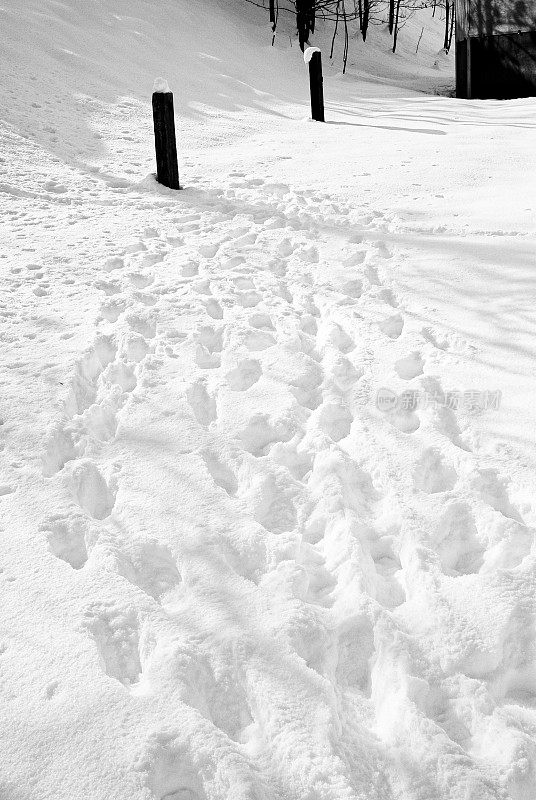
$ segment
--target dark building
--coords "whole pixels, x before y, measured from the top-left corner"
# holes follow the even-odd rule
[[[503,99],[532,96],[536,96],[536,0],[456,0],[456,96],[463,98],[488,98]]]

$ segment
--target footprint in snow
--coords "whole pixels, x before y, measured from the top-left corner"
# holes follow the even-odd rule
[[[141,265],[144,267],[148,267],[153,266],[160,263],[164,260],[165,253],[161,252],[162,253],[146,253],[142,256],[141,261]]]
[[[399,377],[405,380],[410,380],[419,375],[423,374],[423,370],[424,362],[421,356],[418,352],[413,352],[407,356],[396,361],[394,367]]]
[[[125,356],[127,360],[138,363],[142,361],[151,350],[150,346],[142,335],[134,333],[129,333],[122,339],[121,346],[121,353]]]
[[[95,463],[88,459],[73,464],[67,477],[68,482],[75,498],[81,507],[94,519],[104,519],[112,513],[116,496],[116,489],[113,485],[109,486]]]
[[[197,342],[205,348],[210,354],[222,352],[223,347],[223,336],[225,329],[224,327],[215,328],[212,326],[201,326],[198,330],[196,337]]]
[[[217,300],[212,298],[207,301],[206,306],[205,306],[207,314],[214,319],[223,319],[223,310],[221,306]]]
[[[244,340],[244,345],[251,351],[262,351],[276,344],[276,341],[273,335],[265,331],[256,330],[246,333]]]
[[[248,320],[250,326],[257,329],[274,330],[274,326],[272,322],[271,317],[266,313],[259,312],[251,315]]]
[[[258,305],[261,300],[262,300],[262,296],[258,292],[254,291],[249,291],[241,293],[237,296],[237,300],[240,305],[245,308],[252,308]]]
[[[141,667],[139,653],[139,622],[137,613],[134,608],[121,606],[112,601],[91,604],[84,614],[83,627],[93,638],[100,657],[100,661],[107,675],[125,685],[129,687],[138,682],[141,672]]]
[[[347,407],[342,404],[333,402],[329,402],[322,405],[316,412],[316,422],[319,429],[336,442],[346,438],[350,433],[353,420],[353,416]]]
[[[274,421],[265,414],[258,413],[251,417],[246,427],[240,434],[240,439],[245,450],[257,457],[263,457],[268,446],[276,442],[287,441],[292,438],[295,432],[291,423],[284,420],[278,421]]]
[[[277,255],[283,258],[288,258],[295,250],[297,246],[289,237],[284,237],[278,244],[275,251]]]
[[[228,270],[234,269],[246,263],[246,259],[243,256],[235,255],[229,258],[222,264],[222,268]]]
[[[149,275],[141,273],[132,273],[128,276],[131,283],[138,289],[143,289],[150,285],[154,280],[154,275],[149,274]]]
[[[208,279],[204,279],[196,282],[197,283],[192,284],[192,290],[197,293],[203,295],[211,295],[212,291],[210,282]]]
[[[103,374],[104,378],[112,383],[117,384],[121,388],[123,392],[128,393],[132,392],[137,387],[137,379],[131,366],[121,361],[116,361],[108,366]]]
[[[426,341],[430,342],[433,346],[439,349],[444,351],[448,350],[450,346],[450,342],[448,336],[440,333],[428,327],[423,327],[421,332]]]
[[[123,257],[119,256],[112,256],[107,259],[104,264],[104,270],[107,272],[112,272],[120,269],[124,269],[125,263]]]
[[[101,306],[100,312],[103,319],[111,323],[115,323],[119,317],[125,310],[126,304],[123,300],[114,298],[105,302]]]
[[[401,334],[404,326],[404,322],[400,314],[395,314],[379,323],[380,330],[387,336],[392,339],[397,339]]]
[[[278,277],[285,277],[288,270],[288,266],[284,260],[279,258],[271,258],[267,263],[266,268],[274,275]]]
[[[262,374],[262,368],[259,362],[255,359],[244,359],[232,370],[226,374],[226,379],[230,388],[235,391],[246,391],[258,381]]]
[[[340,354],[331,366],[330,375],[337,387],[342,391],[348,391],[364,373],[362,368],[355,367],[353,363],[346,357]]]
[[[228,495],[233,496],[237,493],[238,485],[234,472],[221,459],[216,452],[209,450],[203,450],[200,454],[210,475],[215,484],[226,492]]]
[[[389,418],[394,427],[398,428],[401,432],[409,434],[414,433],[420,426],[420,419],[416,413],[412,411],[398,411],[389,415]]]
[[[354,299],[358,299],[361,297],[363,289],[363,282],[358,279],[348,281],[341,286],[341,292],[345,294],[349,298]]]
[[[202,369],[218,369],[221,365],[221,357],[220,353],[211,353],[206,347],[201,344],[197,344],[194,357],[197,365]]]
[[[323,344],[326,344],[336,348],[343,354],[347,354],[355,348],[355,344],[353,340],[338,323],[333,323],[323,332],[321,331],[320,338]]]
[[[362,264],[365,259],[366,255],[366,251],[361,250],[357,250],[345,256],[341,261],[342,265],[346,267],[354,267]]]
[[[186,396],[188,401],[196,419],[200,425],[207,426],[217,418],[217,409],[215,397],[210,394],[207,389],[207,378],[200,378],[187,389]]]
[[[273,533],[278,534],[292,531],[296,527],[297,515],[294,499],[297,492],[297,488],[285,469],[277,472],[262,473],[252,475],[248,486],[241,487],[241,497],[251,508],[254,518],[267,530]]]
[[[393,254],[387,246],[384,241],[380,240],[374,243],[377,249],[378,254],[381,258],[386,259],[392,258]]]
[[[294,299],[287,287],[283,282],[280,282],[278,286],[275,290],[275,294],[288,303],[293,305]]]
[[[152,339],[156,334],[156,321],[152,317],[147,315],[147,314],[131,311],[127,313],[125,318],[129,326],[136,332],[147,339]]]
[[[302,247],[297,253],[300,259],[305,263],[314,264],[318,263],[320,259],[318,249],[313,245]]]
[[[199,267],[199,262],[195,261],[190,261],[183,265],[181,269],[181,273],[182,277],[193,277],[198,275]]]
[[[154,294],[137,291],[134,295],[134,299],[138,302],[144,305],[149,307],[154,306],[158,302],[157,298]]]
[[[121,289],[121,284],[117,281],[109,281],[99,280],[94,283],[96,288],[104,292],[108,296],[112,296],[120,293]]]
[[[71,393],[67,401],[69,417],[80,414],[94,403],[97,395],[97,383],[100,376],[108,365],[116,358],[117,346],[112,336],[101,336],[79,361],[76,366],[71,386]]]
[[[301,316],[299,323],[300,330],[307,335],[313,337],[317,336],[318,330],[318,324],[315,317],[313,315],[306,313]]]
[[[199,246],[198,250],[200,255],[204,258],[210,259],[214,257],[217,253],[220,248],[221,244],[219,243],[207,243]]]
[[[371,624],[367,617],[363,616],[342,625],[338,635],[335,647],[337,658],[335,675],[338,685],[344,688],[352,688],[369,697],[371,692],[371,665],[374,652],[374,632]]]
[[[454,468],[449,465],[445,462],[441,453],[436,448],[427,448],[422,455],[417,463],[414,473],[414,484],[416,489],[431,494],[443,492],[451,490],[454,486],[457,480],[457,474]]]
[[[233,279],[233,282],[237,290],[241,291],[252,290],[256,288],[254,281],[247,277],[240,276]]]
[[[478,573],[484,562],[485,549],[478,537],[478,531],[472,509],[467,503],[455,501],[447,505],[433,531],[433,546],[440,559],[442,568],[445,574],[457,576]]]
[[[49,549],[57,558],[63,560],[76,570],[81,569],[87,561],[88,555],[86,542],[89,530],[86,519],[80,515],[64,514],[66,515],[53,515],[39,525],[39,529],[44,535],[47,541]]]
[[[395,309],[399,306],[398,302],[392,290],[388,288],[385,287],[378,289],[374,292],[374,296],[378,301],[383,302]]]

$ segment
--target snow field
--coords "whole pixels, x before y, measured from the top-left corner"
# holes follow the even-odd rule
[[[161,17],[147,3],[38,4],[27,2],[32,25],[22,25],[13,4],[2,11],[10,25],[12,58],[23,66],[25,99],[64,97],[58,108],[33,110],[11,97],[0,132],[7,152],[0,194],[6,233],[2,264],[1,555],[0,694],[0,796],[9,800],[442,800],[532,800],[536,783],[534,584],[534,228],[532,216],[533,103],[469,104],[421,95],[370,79],[386,54],[373,46],[366,78],[328,76],[328,125],[306,124],[307,98],[299,95],[304,64],[289,47],[258,52],[259,27],[221,4],[212,5],[203,31],[186,3],[164,4]],[[176,92],[182,192],[170,192],[155,184],[150,146],[150,92],[155,76],[163,74]],[[450,390],[502,390],[502,406],[476,414],[440,404],[383,413],[375,404],[381,388],[440,396]],[[65,72],[75,75],[77,95],[60,86]],[[175,60],[177,30],[184,30],[184,58]]]
[[[190,213],[181,197],[171,236],[149,228],[135,245],[107,259],[97,285],[103,297],[92,344],[75,367],[62,410],[48,433],[43,459],[44,474],[61,480],[62,509],[40,523],[44,546],[71,568],[121,581],[120,599],[92,601],[83,612],[83,625],[105,676],[117,680],[158,724],[143,746],[137,767],[156,797],[304,797],[458,797],[469,786],[472,797],[501,797],[500,784],[488,778],[498,756],[482,744],[497,726],[515,740],[498,711],[517,690],[532,692],[525,647],[533,616],[510,591],[511,573],[531,551],[532,538],[497,471],[482,466],[452,411],[440,409],[385,415],[375,409],[370,387],[377,364],[389,357],[401,385],[441,389],[426,368],[443,352],[407,315],[388,272],[395,255],[378,234],[375,221],[341,205],[335,215],[322,197],[306,196],[303,207],[288,185],[264,184],[235,173],[231,187],[203,214]],[[426,760],[424,788],[415,792],[414,775]],[[475,591],[488,600],[477,612],[467,601]],[[164,724],[173,707],[181,716],[181,726]],[[518,581],[533,580],[531,567],[518,571]],[[247,198],[250,214],[236,213]]]

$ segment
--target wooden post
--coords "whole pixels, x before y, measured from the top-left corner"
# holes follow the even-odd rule
[[[179,181],[174,116],[173,94],[165,82],[160,79],[155,82],[155,90],[152,97],[157,173],[157,181],[163,185],[172,189],[180,189]]]
[[[311,55],[309,62],[309,71],[312,119],[318,121],[325,122],[324,113],[323,80],[322,72],[321,51],[315,50]]]
[[[276,20],[275,7],[275,0],[270,0],[269,7],[270,19],[270,23],[275,24]]]

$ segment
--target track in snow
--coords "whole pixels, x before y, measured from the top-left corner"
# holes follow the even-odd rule
[[[396,266],[405,254],[390,248],[380,216],[356,212],[314,192],[295,194],[287,185],[264,183],[235,172],[229,189],[197,204],[196,192],[185,192],[174,206],[174,232],[142,231],[138,243],[105,262],[97,283],[103,299],[93,336],[75,367],[62,410],[49,432],[43,457],[43,474],[68,488],[72,501],[40,525],[51,552],[76,570],[107,571],[133,590],[89,605],[81,622],[106,675],[120,683],[154,720],[136,766],[155,800],[198,800],[231,797],[335,800],[444,797],[444,780],[451,784],[449,797],[502,798],[502,788],[484,753],[474,753],[472,738],[510,694],[523,690],[521,655],[502,637],[507,622],[482,609],[481,626],[465,633],[461,599],[476,591],[491,599],[504,593],[500,568],[517,566],[529,551],[532,538],[502,476],[475,451],[470,422],[444,407],[383,414],[374,407],[375,391],[384,384],[442,393],[437,365],[465,344],[418,325],[397,289]],[[449,663],[439,654],[446,641]],[[519,614],[520,631],[530,617]]]

